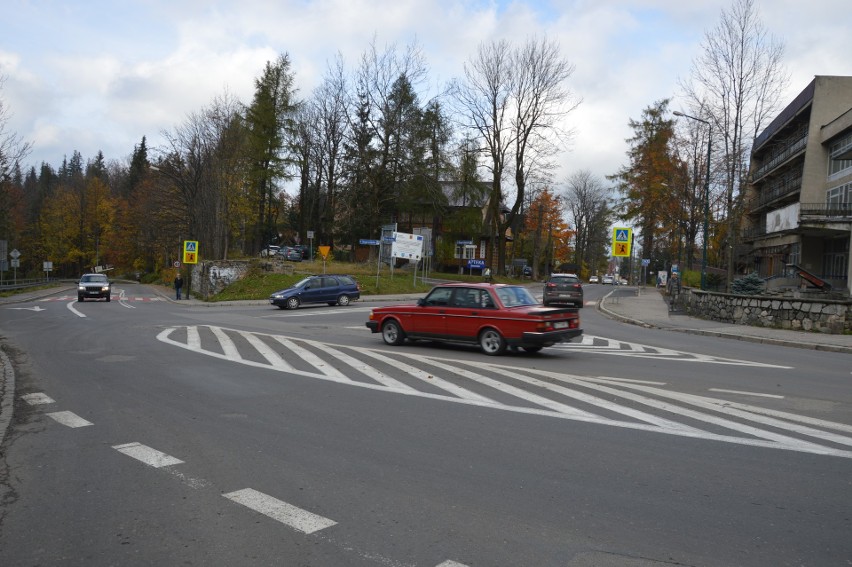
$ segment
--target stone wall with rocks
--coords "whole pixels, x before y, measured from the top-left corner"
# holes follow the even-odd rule
[[[252,269],[257,269],[274,273],[289,274],[294,274],[294,264],[278,258],[262,258],[260,259],[238,260],[217,260],[203,261],[192,267],[190,289],[196,296],[206,299],[218,294],[229,285],[243,278]]]
[[[778,296],[749,296],[703,291],[692,289],[684,289],[677,297],[675,308],[686,311],[690,315],[705,319],[729,323],[766,327],[820,332],[832,334],[852,333],[852,301]]]

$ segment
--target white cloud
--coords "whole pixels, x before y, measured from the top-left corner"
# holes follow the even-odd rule
[[[613,173],[624,163],[629,120],[655,101],[678,94],[677,78],[687,76],[706,30],[715,27],[729,0],[686,2],[679,0],[290,0],[279,1],[138,0],[125,2],[119,11],[109,0],[95,0],[57,8],[55,4],[23,3],[4,14],[0,29],[5,44],[0,52],[0,74],[9,77],[0,94],[13,116],[9,126],[35,146],[29,162],[58,164],[76,149],[88,160],[101,149],[108,159],[124,159],[144,135],[155,146],[161,131],[171,129],[227,90],[247,103],[265,63],[285,52],[289,53],[301,95],[308,96],[339,51],[350,69],[375,37],[379,47],[394,43],[402,48],[417,40],[428,60],[432,92],[462,72],[463,65],[482,42],[503,38],[519,42],[536,34],[558,40],[567,59],[577,65],[570,87],[585,102],[569,117],[577,135],[563,159],[564,175],[583,167],[600,176]],[[847,0],[764,1],[761,15],[769,31],[787,43],[786,63],[792,77],[785,101],[791,100],[817,74],[852,74],[852,34],[848,34]]]

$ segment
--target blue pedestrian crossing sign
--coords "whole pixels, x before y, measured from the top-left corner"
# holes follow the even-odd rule
[[[198,241],[183,241],[183,263],[188,264],[197,264],[198,260]]]
[[[616,257],[628,257],[631,255],[632,235],[632,229],[617,227],[613,229],[612,255]]]

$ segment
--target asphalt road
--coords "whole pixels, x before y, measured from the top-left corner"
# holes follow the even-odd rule
[[[169,302],[143,286],[129,286],[111,302],[76,303],[70,295],[3,308],[0,329],[4,350],[15,371],[14,417],[3,442],[0,469],[0,565],[151,565],[460,566],[847,565],[852,558],[852,397],[849,356],[644,329],[607,320],[590,305],[583,310],[584,341],[529,354],[489,358],[474,349],[419,343],[390,348],[363,326],[370,306],[362,301],[345,308],[321,306],[284,312],[264,305],[192,308]],[[592,304],[603,291],[588,285],[587,300]]]

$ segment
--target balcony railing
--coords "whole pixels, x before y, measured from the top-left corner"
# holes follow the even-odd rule
[[[807,143],[807,131],[803,136],[790,144],[777,153],[772,155],[754,174],[753,179],[758,180],[784,162],[798,153],[803,151]]]
[[[790,179],[783,179],[765,187],[760,191],[758,199],[758,206],[762,206],[781,198],[799,192],[802,186],[802,179],[800,176]]]
[[[742,230],[741,238],[748,241],[757,239],[766,235],[766,228],[763,224],[759,225],[748,227]]]
[[[800,217],[814,217],[837,218],[843,218],[848,219],[852,218],[852,203],[800,203]]]

